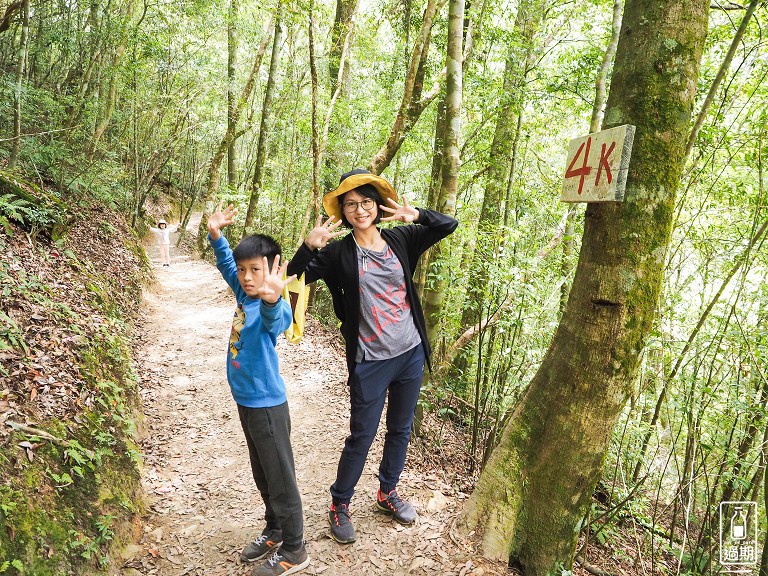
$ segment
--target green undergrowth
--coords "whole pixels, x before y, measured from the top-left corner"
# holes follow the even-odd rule
[[[131,538],[130,523],[134,516],[143,512],[139,488],[138,451],[132,439],[134,420],[125,401],[126,393],[118,383],[107,380],[96,383],[96,407],[82,412],[74,422],[48,422],[40,427],[42,434],[29,430],[15,431],[11,444],[21,447],[35,446],[32,462],[25,455],[9,458],[4,455],[0,467],[4,480],[0,493],[0,517],[4,530],[0,537],[0,574],[39,575],[94,574],[106,569],[114,550]]]
[[[115,213],[106,214],[100,206],[67,214],[63,201],[40,204],[47,217],[30,222],[35,213],[4,211],[0,221],[0,289],[3,305],[0,315],[0,575],[25,576],[104,575],[123,545],[133,539],[133,522],[144,512],[139,470],[140,454],[136,441],[141,422],[137,377],[133,370],[130,337],[132,314],[140,298],[141,279],[147,276],[147,263],[134,235]],[[20,190],[33,189],[15,176]],[[11,203],[11,188],[5,187],[5,203]],[[30,234],[30,224],[42,226]]]

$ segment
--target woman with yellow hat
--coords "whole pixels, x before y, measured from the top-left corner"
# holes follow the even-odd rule
[[[332,538],[341,543],[350,543],[356,539],[349,508],[354,489],[362,473],[370,446],[376,434],[385,400],[389,394],[386,422],[387,429],[379,473],[380,486],[376,499],[377,507],[402,524],[411,524],[418,517],[413,506],[399,497],[396,489],[404,464],[425,361],[429,362],[430,350],[423,313],[412,278],[419,257],[428,248],[453,232],[459,223],[455,219],[435,211],[409,206],[405,198],[399,204],[395,192],[388,180],[361,169],[342,174],[339,187],[323,196],[323,206],[329,217],[323,224],[321,217],[288,266],[288,275],[304,273],[306,284],[322,278],[329,288],[344,339],[350,392],[350,430],[339,461],[336,480],[331,487],[332,502],[329,513]],[[409,225],[383,229],[376,225],[388,221],[398,221]],[[337,242],[330,242],[345,232],[336,229],[342,224],[353,232]]]

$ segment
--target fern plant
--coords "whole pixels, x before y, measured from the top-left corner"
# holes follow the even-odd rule
[[[17,197],[12,194],[2,194],[0,197],[0,225],[2,225],[8,235],[12,236],[12,228],[10,224],[11,220],[26,226],[34,216],[35,208],[31,202]]]

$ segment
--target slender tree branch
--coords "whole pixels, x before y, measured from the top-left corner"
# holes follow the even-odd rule
[[[746,261],[749,254],[768,228],[768,219],[762,224],[740,256],[736,260],[731,270],[721,284],[717,292],[713,297],[692,331],[667,378],[657,401],[651,421],[643,439],[632,478],[633,482],[637,480],[644,460],[644,456],[654,427],[660,416],[661,408],[666,397],[667,385],[676,375],[682,364],[683,360],[693,344],[694,340],[705,323],[712,310],[719,300],[730,281]]]
[[[738,47],[745,32],[749,22],[758,6],[764,0],[752,0],[731,43],[729,50],[712,83],[700,110],[688,139],[685,151],[685,159],[689,156],[698,136],[712,102],[719,87],[729,68]]]

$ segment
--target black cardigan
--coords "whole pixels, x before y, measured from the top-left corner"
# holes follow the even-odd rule
[[[289,263],[287,271],[289,275],[304,273],[307,284],[323,278],[332,294],[334,312],[341,322],[341,330],[345,343],[347,365],[351,373],[354,367],[358,344],[360,299],[359,292],[359,277],[356,247],[352,233],[338,241],[330,243],[321,250],[311,250],[303,243]],[[403,225],[381,230],[381,234],[400,262],[403,268],[407,294],[416,328],[421,338],[426,360],[429,366],[430,349],[422,307],[416,295],[413,274],[419,257],[430,247],[453,232],[459,224],[456,219],[435,211],[419,208],[418,222],[410,225]]]

